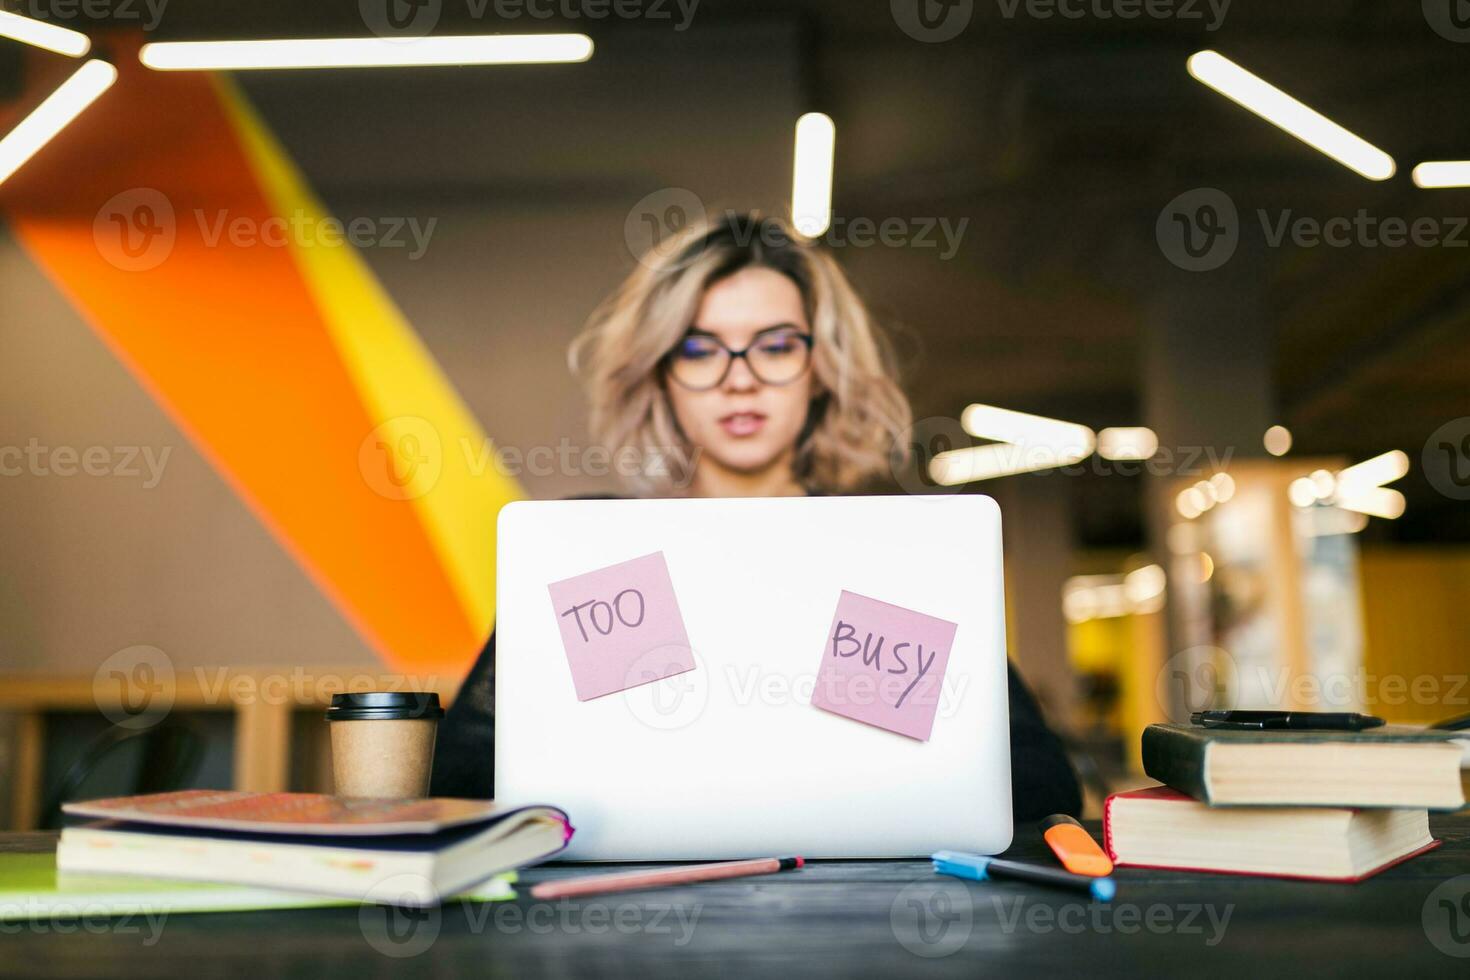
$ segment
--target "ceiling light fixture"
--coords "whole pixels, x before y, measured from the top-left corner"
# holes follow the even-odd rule
[[[1263,439],[1263,446],[1269,454],[1277,457],[1284,456],[1291,449],[1293,442],[1292,434],[1286,427],[1278,424],[1268,428],[1264,434]]]
[[[94,59],[83,64],[14,128],[0,140],[0,184],[7,179],[113,84],[118,76],[114,65]]]
[[[1390,155],[1313,109],[1213,50],[1203,50],[1192,55],[1187,62],[1187,69],[1192,77],[1368,179],[1384,181],[1395,174],[1396,166]]]
[[[1334,500],[1338,508],[1388,519],[1396,519],[1405,512],[1405,499],[1401,492],[1382,485],[1402,478],[1409,472],[1410,464],[1407,454],[1400,450],[1393,450],[1341,470],[1336,476],[1336,488]]]
[[[143,45],[139,53],[140,62],[151,69],[169,71],[395,67],[586,62],[594,51],[593,41],[584,34],[543,34],[535,35],[494,35],[430,36],[409,40],[381,38],[299,39],[190,42],[154,42]]]
[[[796,126],[791,210],[793,221],[798,231],[809,239],[825,234],[831,224],[833,178],[835,159],[835,123],[824,113],[812,112],[801,116]]]
[[[1070,465],[1088,457],[1096,446],[1096,435],[1086,426],[982,404],[972,404],[962,413],[961,423],[966,432],[978,438],[993,440],[992,444],[938,453],[930,462],[929,473],[934,482],[947,486]]]
[[[1470,160],[1458,161],[1427,161],[1416,165],[1411,172],[1411,178],[1417,187],[1429,189],[1463,187],[1470,186]]]
[[[82,33],[28,17],[0,10],[0,37],[4,37],[70,57],[81,57],[90,50],[90,39]]]
[[[1097,452],[1105,459],[1114,461],[1129,460],[1146,460],[1152,458],[1158,449],[1158,437],[1152,430],[1146,427],[1111,427],[1102,429],[1097,435]]]
[[[1405,510],[1405,498],[1401,492],[1382,486],[1406,476],[1410,467],[1409,455],[1400,450],[1392,450],[1346,468],[1334,474],[1321,468],[1293,481],[1288,488],[1289,501],[1298,508],[1307,509],[1324,504],[1359,514],[1391,519],[1401,517]]]

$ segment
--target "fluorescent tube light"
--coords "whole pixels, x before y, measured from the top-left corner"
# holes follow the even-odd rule
[[[1363,489],[1375,488],[1402,478],[1408,473],[1410,464],[1407,454],[1400,450],[1393,450],[1340,470],[1336,477],[1337,493],[1342,494],[1351,494]]]
[[[1461,187],[1470,186],[1470,160],[1458,161],[1433,161],[1423,162],[1415,166],[1410,174],[1415,186],[1428,189]]]
[[[1064,446],[1074,451],[1085,449],[1083,456],[1090,454],[1096,443],[1096,438],[1091,429],[1082,425],[983,404],[972,404],[966,408],[961,417],[962,428],[975,437],[1005,442],[1038,445]]]
[[[937,483],[948,486],[1069,465],[1086,458],[1092,449],[1058,449],[1047,446],[1002,443],[954,450],[938,453],[930,462],[929,471],[931,478]]]
[[[1155,454],[1158,448],[1158,437],[1152,430],[1146,427],[1111,427],[1102,429],[1097,435],[1097,452],[1104,458],[1110,460],[1148,460]]]
[[[1395,174],[1396,166],[1390,155],[1308,106],[1216,52],[1204,49],[1187,60],[1187,70],[1196,79],[1368,179],[1384,180]]]
[[[835,150],[835,124],[830,117],[822,113],[812,112],[801,116],[796,125],[792,197],[792,217],[797,229],[801,234],[812,238],[822,235],[830,228]]]
[[[1405,499],[1402,493],[1393,489],[1375,486],[1357,488],[1344,492],[1339,492],[1334,499],[1336,506],[1342,509],[1387,519],[1396,519],[1405,512]]]
[[[432,36],[412,39],[367,38],[176,42],[155,42],[143,45],[138,55],[144,65],[155,70],[237,70],[358,67],[387,67],[585,62],[593,54],[593,42],[584,34]]]
[[[9,133],[0,139],[0,184],[7,179],[113,84],[117,77],[117,69],[110,64],[94,59],[86,62],[59,86]]]
[[[0,10],[0,37],[5,37],[56,53],[80,58],[90,50],[90,40],[85,34],[42,21]]]
[[[1070,465],[1090,456],[1096,444],[1096,435],[1086,426],[987,405],[973,404],[964,411],[960,420],[965,430],[976,437],[994,440],[994,444],[953,450],[938,454],[930,461],[930,478],[945,486]]]

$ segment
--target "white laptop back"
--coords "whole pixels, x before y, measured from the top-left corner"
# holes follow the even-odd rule
[[[741,499],[541,501],[513,503],[501,510],[498,533],[496,795],[500,800],[540,801],[565,807],[577,831],[566,857],[591,860],[687,860],[799,854],[809,857],[914,857],[945,848],[995,854],[1009,846],[1012,834],[1000,512],[988,496],[958,495]],[[656,552],[663,554],[694,656],[695,670],[579,702],[549,584]],[[816,675],[827,655],[839,596],[844,590],[951,622],[956,627],[928,739],[918,740],[812,706]]]

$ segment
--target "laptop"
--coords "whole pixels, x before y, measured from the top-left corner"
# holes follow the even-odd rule
[[[809,858],[920,857],[944,848],[996,854],[1010,846],[1012,829],[1000,512],[992,498],[970,495],[529,501],[503,507],[498,527],[496,797],[508,801],[545,800],[565,808],[577,829],[567,860],[695,860],[800,854]],[[689,649],[661,635],[654,670],[631,676],[630,686],[604,694],[591,684],[588,661],[600,639],[629,641],[645,621],[670,624],[630,589],[574,611],[561,583],[588,583],[588,603],[607,582],[582,576],[624,564],[660,576],[659,596],[670,586]],[[943,676],[924,680],[927,697],[901,703],[922,663]],[[905,648],[898,636],[912,627],[919,641]]]

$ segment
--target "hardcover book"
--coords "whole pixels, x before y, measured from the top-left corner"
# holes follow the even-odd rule
[[[1142,737],[1142,759],[1146,775],[1208,804],[1224,805],[1389,807],[1455,810],[1466,804],[1460,777],[1461,745],[1450,732],[1390,726],[1360,731],[1248,731],[1168,724],[1149,725]]]

